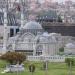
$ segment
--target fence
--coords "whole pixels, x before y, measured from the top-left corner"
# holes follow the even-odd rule
[[[65,57],[63,56],[29,56],[28,55],[27,60],[32,61],[47,61],[45,60],[52,62],[65,62]]]

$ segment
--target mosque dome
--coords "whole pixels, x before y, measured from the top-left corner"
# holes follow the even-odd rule
[[[31,21],[27,23],[26,24],[24,27],[24,29],[40,29],[38,30],[43,29],[41,25],[42,24],[38,24],[40,23],[33,21]]]
[[[75,48],[75,45],[73,43],[69,43],[65,45],[67,46],[65,47],[70,48]]]

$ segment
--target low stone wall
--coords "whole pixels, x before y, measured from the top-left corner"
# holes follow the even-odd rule
[[[29,61],[43,61],[56,62],[65,62],[65,57],[63,56],[28,56],[27,59]]]

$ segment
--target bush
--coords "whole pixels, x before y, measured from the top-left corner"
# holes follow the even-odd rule
[[[29,70],[30,72],[34,72],[35,70],[35,65],[31,64],[30,66],[29,64]]]
[[[75,60],[72,58],[66,58],[65,61],[70,68],[70,62],[72,67],[73,66],[75,65]]]
[[[26,55],[22,53],[14,52],[7,52],[7,53],[2,55],[0,58],[0,59],[5,60],[11,64],[15,64],[19,63],[20,65],[24,60],[25,62],[26,56]]]
[[[59,47],[59,52],[64,52],[64,48],[62,46],[60,49]]]

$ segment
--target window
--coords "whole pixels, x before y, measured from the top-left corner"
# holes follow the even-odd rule
[[[10,36],[11,38],[14,34],[14,29],[10,29]]]
[[[19,31],[19,29],[16,29],[16,33],[20,32]]]

